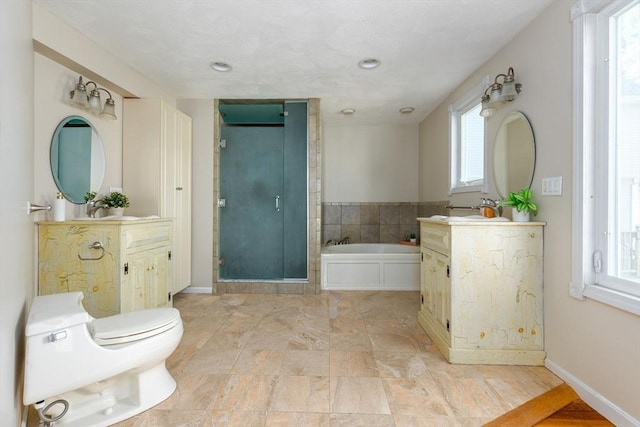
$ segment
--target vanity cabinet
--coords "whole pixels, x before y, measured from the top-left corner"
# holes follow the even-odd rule
[[[127,210],[127,214],[140,216],[157,215],[164,218],[174,218],[174,265],[170,291],[174,294],[191,285],[191,222],[192,182],[191,170],[192,158],[192,119],[165,102],[157,99],[124,99],[123,110],[123,188],[131,201],[131,206]]]
[[[84,293],[83,306],[91,316],[99,318],[130,311],[171,305],[169,285],[171,276],[173,221],[167,218],[129,221],[103,220],[76,220],[61,222],[38,222],[38,294],[43,295],[67,292],[80,291]]]
[[[421,302],[417,320],[450,363],[471,364],[498,364],[543,365],[545,357],[543,331],[543,223],[487,222],[449,222],[419,218],[421,243]]]

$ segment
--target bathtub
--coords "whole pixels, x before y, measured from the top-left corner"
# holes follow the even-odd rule
[[[368,244],[356,244],[336,245],[324,247],[321,254],[321,289],[326,290],[419,290],[420,276],[420,251],[418,247],[398,244]]]

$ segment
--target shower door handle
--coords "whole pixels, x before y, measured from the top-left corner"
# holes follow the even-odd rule
[[[275,210],[276,212],[280,212],[279,201],[280,203],[280,197],[281,196],[277,195],[275,197]]]

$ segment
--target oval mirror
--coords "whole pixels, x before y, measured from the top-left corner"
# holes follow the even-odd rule
[[[89,191],[98,192],[102,184],[105,171],[105,161],[103,145],[97,132],[91,123],[81,116],[71,116],[62,120],[58,125],[53,135],[50,150],[50,164],[53,177],[57,187],[70,202],[77,204],[84,204],[84,196]]]
[[[494,146],[494,155],[493,164],[495,185],[500,198],[505,199],[510,192],[516,192],[524,188],[529,188],[532,183],[535,167],[536,157],[535,142],[532,128],[526,116],[522,112],[515,111],[508,114],[503,121],[497,135]]]

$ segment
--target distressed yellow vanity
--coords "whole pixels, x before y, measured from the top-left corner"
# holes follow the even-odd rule
[[[169,283],[172,268],[171,259],[173,223],[170,219],[105,220],[94,219],[57,222],[47,221],[38,223],[38,295],[77,291],[84,292],[84,307],[91,316],[99,318],[139,309],[166,306],[172,304]]]
[[[451,222],[418,217],[420,222],[421,252],[421,304],[417,320],[450,363],[469,364],[498,364],[543,365],[545,357],[543,327],[543,222],[507,222],[471,221]]]

